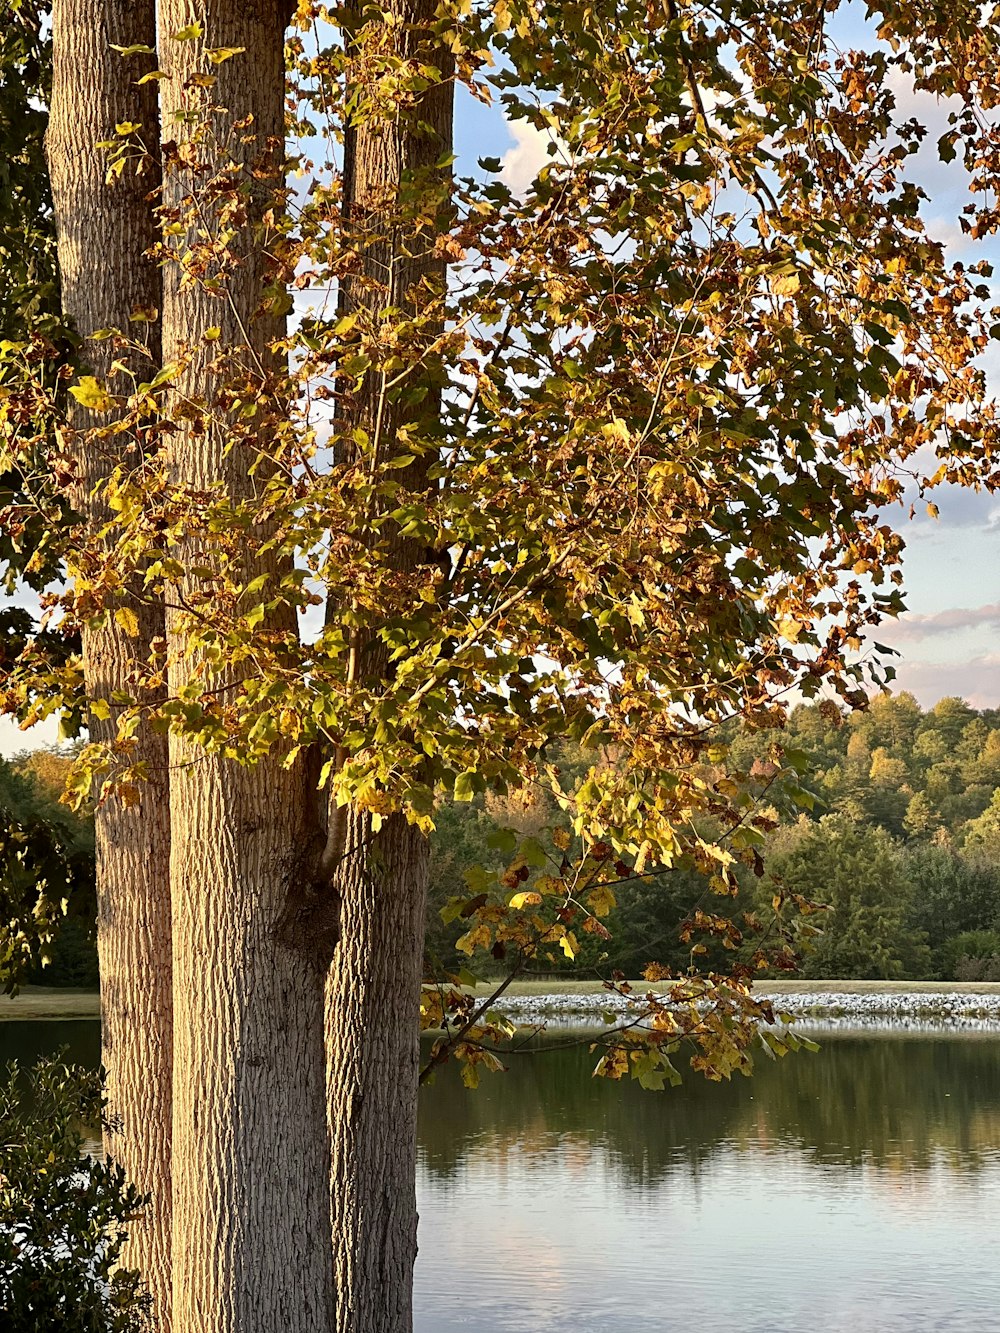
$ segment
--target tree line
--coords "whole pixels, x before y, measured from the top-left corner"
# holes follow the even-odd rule
[[[799,930],[797,970],[806,978],[1000,980],[1000,709],[975,710],[959,698],[947,697],[925,712],[911,694],[878,695],[867,710],[845,714],[823,705],[800,704],[782,730],[752,730],[735,725],[727,739],[729,761],[746,769],[792,752],[805,766],[812,807],[769,833],[764,880],[742,871],[738,907],[763,914],[777,885],[823,907],[806,918],[808,933]],[[7,814],[3,884],[16,893],[15,877],[30,873],[69,887],[70,912],[55,939],[47,962],[35,961],[29,979],[38,985],[85,986],[97,984],[93,820],[58,803],[72,762],[67,755],[42,751],[0,764],[0,800]],[[543,851],[558,813],[551,795],[536,794],[529,800],[494,796],[442,805],[431,840],[430,892],[425,935],[428,975],[469,967],[470,959],[454,946],[467,929],[467,919],[448,905],[470,901],[469,871],[486,865],[503,869],[503,835],[534,839]],[[713,897],[708,879],[694,868],[680,864],[668,872],[627,876],[614,889],[615,906],[604,920],[609,936],[584,936],[581,963],[609,975],[617,971],[635,979],[654,960],[677,969],[726,963],[725,947],[701,930],[680,938],[700,905]],[[567,744],[559,746],[560,767],[570,782],[587,768],[583,753]],[[25,830],[16,855],[12,832]]]
[[[741,869],[739,908],[764,915],[776,889],[798,894],[825,909],[802,917],[796,936],[799,957],[788,961],[806,978],[1000,980],[1000,709],[976,710],[957,697],[945,697],[925,712],[910,693],[877,695],[866,710],[845,713],[826,704],[802,704],[791,713],[784,729],[751,729],[733,723],[726,738],[728,763],[742,770],[794,758],[806,774],[807,809],[767,833],[763,856],[768,870],[762,879]],[[605,921],[611,938],[588,944],[587,960],[608,974],[617,970],[634,979],[655,959],[681,971],[695,964],[725,966],[727,951],[711,933],[695,930],[687,940],[681,938],[699,908],[714,899],[708,876],[680,864],[663,873],[627,877],[614,890],[617,905]],[[540,797],[527,805],[491,797],[473,806],[453,805],[443,810],[432,845],[432,887],[427,936],[430,954],[452,964],[462,921],[443,923],[439,914],[464,888],[464,868],[490,857],[490,838],[502,826],[542,839],[554,813],[551,801]],[[570,771],[581,759],[565,746],[562,766]],[[731,952],[747,954],[745,943]]]

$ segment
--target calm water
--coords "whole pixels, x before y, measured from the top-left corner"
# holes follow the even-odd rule
[[[695,1329],[702,1333],[998,1333],[1000,1325],[1000,1036],[883,1037],[839,1035],[825,1039],[822,1052],[763,1067],[755,1079],[719,1088],[690,1080],[680,1091],[654,1094],[589,1078],[593,1060],[585,1048],[520,1056],[506,1075],[486,1078],[475,1093],[445,1075],[423,1094],[419,1173],[421,1249],[416,1276],[417,1333],[640,1333]],[[95,1023],[0,1025],[0,1059],[31,1056],[68,1041],[79,1059],[96,1060]]]

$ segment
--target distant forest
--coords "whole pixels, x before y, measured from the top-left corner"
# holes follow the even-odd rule
[[[771,833],[765,850],[766,876],[743,875],[742,902],[720,906],[719,912],[761,911],[770,901],[776,884],[829,906],[809,919],[817,934],[802,943],[800,974],[808,978],[1000,980],[1000,710],[976,711],[958,698],[944,698],[925,713],[911,694],[877,696],[866,711],[842,715],[830,704],[798,706],[782,731],[738,731],[729,737],[729,766],[744,769],[794,750],[816,800],[809,812]],[[698,937],[685,943],[679,937],[696,906],[711,898],[705,879],[680,866],[666,873],[637,878],[616,887],[617,907],[606,923],[613,937],[607,941],[587,940],[586,959],[636,978],[651,960],[682,970],[692,962],[692,943],[713,952],[719,947]],[[465,923],[442,923],[439,908],[464,891],[464,868],[498,858],[488,839],[501,826],[544,840],[544,829],[556,817],[552,803],[542,798],[528,808],[489,796],[475,805],[453,805],[441,810],[433,851],[432,901],[428,914],[428,951],[445,966],[457,965],[453,946]],[[564,764],[569,770],[593,760],[567,751]]]
[[[812,809],[768,835],[765,877],[746,876],[740,902],[721,908],[733,915],[759,910],[769,901],[777,885],[828,906],[809,920],[817,932],[803,944],[799,973],[808,978],[1000,980],[1000,710],[974,710],[958,698],[945,698],[926,712],[906,693],[875,698],[867,710],[844,716],[828,705],[800,705],[782,731],[737,731],[728,739],[730,764],[743,769],[796,749],[815,803]],[[72,815],[57,801],[69,761],[63,754],[37,752],[0,765],[0,806],[7,827],[0,837],[0,887],[5,897],[17,893],[31,874],[44,873],[66,882],[71,910],[47,965],[32,975],[39,984],[78,986],[97,983],[93,885],[94,847],[91,820]],[[432,851],[432,883],[427,925],[427,952],[438,970],[455,970],[469,961],[454,948],[466,925],[460,916],[444,921],[440,909],[470,890],[465,876],[471,866],[502,867],[497,832],[506,828],[544,844],[557,810],[545,795],[529,803],[489,796],[471,803],[447,803],[439,813]],[[582,963],[635,977],[653,960],[682,972],[692,961],[692,945],[701,942],[703,967],[718,946],[699,937],[681,942],[682,928],[709,891],[705,880],[690,869],[681,868],[634,878],[614,888],[618,905],[606,921],[611,939],[588,938]],[[593,758],[567,748],[559,759],[566,772],[582,771]]]

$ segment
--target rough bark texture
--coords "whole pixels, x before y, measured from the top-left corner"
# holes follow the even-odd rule
[[[333,1170],[331,1185],[338,1333],[402,1333],[412,1326],[412,1278],[417,1246],[417,1217],[415,1196],[417,1091],[419,1071],[419,991],[421,979],[428,854],[426,838],[397,814],[388,819],[373,841],[365,817],[353,816],[339,885],[342,895],[341,934],[328,989],[327,1045]]]
[[[172,737],[172,885],[175,995],[174,1236],[174,1333],[328,1333],[332,1320],[322,1022],[322,973],[277,939],[277,923],[298,875],[307,799],[302,769],[283,770],[278,756],[248,769]],[[249,205],[250,221],[259,220],[280,160],[283,135],[282,8],[273,1],[250,6],[238,0],[160,0],[163,136],[182,145],[192,130],[172,114],[199,98],[188,81],[195,72],[215,72],[213,125],[222,138],[229,122],[253,116],[230,146],[239,160],[260,168]],[[225,413],[207,360],[219,349],[228,349],[252,379],[268,364],[267,341],[281,331],[278,320],[258,317],[265,268],[260,246],[247,235],[221,300],[195,283],[181,285],[178,266],[167,264],[164,280],[164,357],[172,359],[213,325],[222,328],[218,342],[198,355],[180,381],[181,393],[202,397],[217,409],[204,429],[178,431],[171,446],[174,480],[199,489],[220,481],[234,500],[251,495],[250,447],[239,446],[226,455]],[[199,659],[180,657],[184,632],[175,609],[167,609],[171,690],[183,688]],[[253,535],[231,554],[230,573],[248,579],[275,566],[255,557]],[[179,208],[193,180],[183,169],[168,170],[165,148],[165,202]],[[202,53],[205,47],[245,47],[245,52],[212,69]],[[170,35],[198,20],[202,38],[176,42]],[[198,578],[190,574],[179,591],[185,601],[199,596]],[[198,559],[197,537],[180,543],[181,560]],[[216,688],[228,682],[217,674],[205,683]]]
[[[408,1333],[412,1326],[412,1279],[417,1227],[415,1196],[417,1094],[419,1070],[419,1005],[428,868],[427,840],[400,815],[393,815],[373,838],[365,815],[352,813],[337,883],[341,900],[340,936],[327,985],[326,1041],[332,1151],[331,1199],[338,1333]],[[345,220],[359,240],[360,271],[343,282],[341,310],[418,307],[425,298],[416,291],[421,281],[444,290],[445,262],[432,256],[433,234],[413,235],[404,223],[385,221],[405,174],[434,166],[451,148],[453,90],[446,51],[425,47],[435,0],[391,0],[382,8],[399,22],[399,54],[410,55],[423,46],[425,61],[434,60],[446,77],[423,97],[414,114],[348,127],[345,143]],[[352,420],[366,429],[380,453],[395,453],[394,433],[404,418],[393,403],[378,403],[375,375],[348,410]],[[400,571],[436,557],[411,540],[398,538],[392,542],[391,561]],[[385,656],[365,644],[362,655],[369,685],[386,672]],[[417,489],[424,483],[426,459],[419,459],[401,474],[404,483]],[[434,419],[439,399],[432,389],[418,410]],[[357,50],[353,80],[362,83],[368,75],[363,54]],[[437,330],[431,325],[425,335],[429,342]],[[356,21],[362,5],[350,6]]]
[[[137,1188],[151,1196],[150,1205],[132,1226],[122,1261],[139,1269],[151,1293],[157,1330],[170,1332],[171,1208],[170,1167],[172,1038],[167,745],[165,739],[141,728],[132,758],[146,763],[150,776],[131,810],[111,801],[99,808],[96,819],[98,915],[103,1047],[109,1120],[104,1146]],[[111,184],[106,183],[107,153],[95,145],[114,138],[116,123],[139,122],[144,143],[155,154],[159,139],[155,82],[138,87],[135,80],[156,62],[147,57],[125,59],[111,47],[155,42],[154,0],[55,0],[52,17],[54,57],[52,104],[46,145],[54,200],[64,309],[82,336],[110,326],[147,338],[148,358],[136,357],[136,368],[147,379],[160,354],[157,324],[129,324],[136,307],[160,307],[160,270],[142,255],[158,239],[147,194],[158,184],[158,169],[147,161],[138,173],[134,162]],[[83,631],[83,657],[88,698],[110,700],[116,692],[134,693],[133,664],[148,655],[151,640],[163,634],[163,609],[125,591],[121,601],[135,613],[139,632],[133,639],[114,623]],[[75,504],[91,528],[106,518],[105,506],[91,493],[120,460],[120,439],[100,443],[79,437]],[[80,358],[107,383],[115,352],[110,341],[84,342]],[[114,715],[109,723],[90,718],[93,739],[114,740]],[[73,405],[71,423],[82,430],[97,424],[93,415]],[[130,382],[122,376],[110,387],[127,393]]]

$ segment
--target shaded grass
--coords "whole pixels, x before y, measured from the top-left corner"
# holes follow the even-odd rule
[[[95,991],[46,988],[40,987],[25,987],[16,998],[0,994],[0,1021],[59,1019],[100,1018],[99,994]]]
[[[826,995],[849,994],[887,995],[900,994],[1000,994],[1000,982],[956,982],[797,980],[789,981],[760,981],[754,989],[765,997],[806,993]],[[0,995],[0,1021],[91,1018],[96,1019],[100,1016],[99,996],[96,991],[27,987],[16,998]],[[532,979],[513,982],[506,992],[513,996],[584,996],[605,994],[604,985],[598,980]],[[636,979],[631,984],[640,996],[651,984]],[[490,993],[489,985],[481,982],[475,993],[485,996]]]

